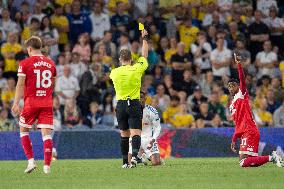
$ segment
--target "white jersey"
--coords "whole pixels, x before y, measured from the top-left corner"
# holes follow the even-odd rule
[[[146,105],[144,109],[143,110],[143,121],[142,119],[143,124],[141,138],[141,149],[143,149],[145,153],[147,158],[149,158],[154,154],[159,154],[159,148],[158,146],[157,139],[159,135],[161,130],[160,119],[158,113],[156,109],[149,105]],[[129,153],[132,154],[132,144],[131,140],[132,140],[130,137],[129,142]],[[151,149],[148,149],[149,145],[153,138],[155,141],[153,144]]]
[[[143,122],[142,128],[142,132],[141,137],[144,138],[148,138],[155,139],[156,142],[161,130],[160,120],[159,115],[156,109],[149,105],[148,106],[147,104],[143,110],[143,117],[142,124]]]

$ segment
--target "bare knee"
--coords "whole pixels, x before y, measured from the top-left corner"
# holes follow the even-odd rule
[[[120,130],[121,137],[130,137],[130,131],[128,130]]]

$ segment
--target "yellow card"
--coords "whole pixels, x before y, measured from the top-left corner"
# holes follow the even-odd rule
[[[140,31],[144,30],[144,25],[141,23],[139,23],[139,29]]]

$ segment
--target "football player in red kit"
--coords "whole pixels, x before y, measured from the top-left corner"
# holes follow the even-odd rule
[[[51,135],[51,131],[53,128],[53,118],[52,97],[56,73],[55,63],[50,59],[42,55],[41,50],[42,46],[42,42],[40,38],[32,35],[25,43],[29,56],[30,57],[20,62],[18,70],[18,79],[14,103],[12,109],[12,111],[15,116],[20,114],[19,122],[21,142],[26,156],[28,160],[28,165],[24,173],[31,173],[36,167],[32,147],[29,135],[29,131],[36,122],[37,128],[41,130],[43,142],[44,156],[44,165],[43,169],[44,173],[50,173],[50,165],[52,157],[52,150],[53,144]],[[20,113],[19,102],[23,95],[24,97],[24,107]]]
[[[236,152],[236,142],[237,138],[241,139],[239,154],[240,166],[243,167],[255,167],[260,166],[268,162],[273,162],[279,167],[283,167],[283,162],[281,157],[274,151],[271,155],[267,156],[258,156],[258,149],[259,145],[260,135],[258,128],[253,118],[253,115],[250,107],[249,100],[249,96],[248,92],[246,88],[245,78],[243,70],[241,63],[241,58],[234,54],[235,59],[235,63],[237,64],[240,83],[236,79],[231,79],[228,83],[228,89],[232,98],[229,108],[232,118],[235,124],[235,131],[232,140],[231,147],[232,151]]]

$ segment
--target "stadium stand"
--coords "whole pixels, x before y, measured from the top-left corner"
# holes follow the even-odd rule
[[[251,99],[251,103],[256,121],[260,127],[284,127],[284,50],[284,5],[282,0],[172,0],[146,0],[142,1],[126,0],[13,0],[9,1],[0,1],[0,92],[1,96],[0,107],[0,131],[14,131],[18,130],[16,118],[12,116],[10,108],[15,94],[16,73],[19,62],[28,56],[22,42],[32,35],[39,35],[44,42],[43,52],[56,62],[58,75],[54,97],[55,130],[91,130],[97,128],[116,128],[115,110],[116,102],[113,86],[109,76],[110,70],[118,66],[118,52],[122,49],[131,49],[134,63],[140,55],[138,22],[143,23],[150,34],[150,47],[148,60],[150,65],[143,80],[142,87],[148,94],[147,103],[157,109],[163,122],[168,127],[178,128],[229,127],[233,126],[227,106],[230,99],[228,92],[225,88],[227,81],[231,78],[238,78],[237,69],[232,60],[232,52],[238,53],[243,58],[247,84]]]

